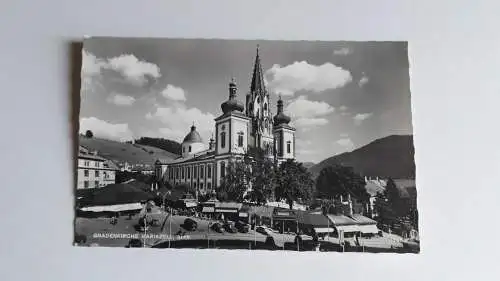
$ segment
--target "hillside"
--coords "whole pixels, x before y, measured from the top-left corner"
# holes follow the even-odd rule
[[[100,155],[116,162],[127,162],[131,164],[143,164],[152,165],[157,159],[164,160],[173,159],[179,156],[178,155],[155,147],[114,141],[96,138],[87,138],[84,136],[79,136],[80,145],[81,145],[91,150],[97,150]]]
[[[181,154],[181,144],[175,141],[173,141],[168,139],[160,138],[142,137],[140,138],[135,140],[135,144],[144,145],[146,145],[150,147],[154,147],[176,154]]]
[[[376,177],[409,178],[414,178],[415,174],[414,152],[413,137],[410,135],[393,135],[376,140],[366,145],[351,152],[343,153],[326,159],[310,168],[309,170],[315,178],[323,168],[336,163],[341,165],[353,167],[356,171],[364,176]]]
[[[308,169],[315,165],[315,163],[311,162],[303,162],[302,165],[306,168]]]

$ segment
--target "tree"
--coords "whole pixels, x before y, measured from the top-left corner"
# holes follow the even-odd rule
[[[309,200],[312,196],[314,184],[311,175],[302,164],[290,159],[280,165],[276,172],[276,188],[275,195],[278,200],[284,199],[289,205],[291,210],[293,206],[293,202],[299,199],[305,200]]]
[[[386,193],[387,195],[386,191],[382,192],[377,193],[374,204],[374,210],[376,214],[376,219],[379,224],[379,226],[392,226],[397,220],[397,216],[396,216],[388,199]]]
[[[244,198],[244,195],[247,189],[248,178],[249,174],[249,170],[247,165],[244,161],[237,159],[228,161],[226,168],[225,176],[221,180],[221,184],[218,190],[219,194],[219,199],[223,201],[229,200],[230,201],[242,202]]]
[[[347,195],[349,194],[362,202],[366,202],[370,199],[365,187],[366,185],[365,180],[350,167],[346,167],[339,165],[333,165],[324,168],[320,173],[316,181],[316,194],[318,198],[332,199],[340,195]]]
[[[89,138],[93,138],[93,132],[91,130],[87,130],[85,134],[86,137]]]
[[[181,144],[175,141],[161,138],[142,137],[140,138],[135,140],[135,143],[141,145],[146,145],[162,149],[163,150],[176,154],[181,154]]]
[[[275,175],[273,163],[269,158],[265,156],[264,150],[257,148],[250,148],[247,153],[244,162],[250,167],[249,176],[250,182],[252,186],[252,190],[248,194],[247,198],[253,202],[255,202],[259,205],[266,203],[269,198],[273,195],[274,184],[273,180]]]
[[[391,178],[390,177],[387,181],[385,189],[385,194],[387,198],[391,205],[396,205],[401,198],[400,197],[400,193],[393,179]]]

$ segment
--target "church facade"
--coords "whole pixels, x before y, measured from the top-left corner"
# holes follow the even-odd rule
[[[212,192],[221,184],[221,179],[225,178],[228,162],[237,160],[246,154],[249,147],[261,148],[269,158],[280,163],[287,160],[295,158],[295,128],[289,125],[291,119],[283,112],[283,102],[280,97],[277,103],[277,114],[273,116],[270,107],[270,94],[265,87],[258,47],[257,49],[249,92],[246,94],[245,105],[237,99],[237,85],[233,78],[229,84],[229,99],[221,104],[222,114],[215,119],[215,139],[211,138],[208,143],[208,148],[193,125],[181,144],[182,154],[179,158],[165,163],[157,161],[155,167],[155,172],[157,179],[168,182],[173,186],[181,184],[185,184],[194,188],[201,194]]]

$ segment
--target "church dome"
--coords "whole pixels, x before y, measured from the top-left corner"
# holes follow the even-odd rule
[[[283,102],[280,95],[278,102],[277,103],[278,112],[274,117],[274,125],[287,124],[291,121],[291,118],[284,113],[283,110]]]
[[[231,81],[229,84],[229,99],[223,103],[221,104],[221,108],[224,114],[234,111],[236,111],[243,112],[244,108],[244,105],[239,101],[236,98],[237,87],[234,79],[233,77]]]
[[[234,99],[230,99],[225,102],[221,104],[221,108],[224,114],[228,113],[232,111],[237,111],[242,112],[244,109],[244,105],[239,101]]]
[[[191,130],[186,136],[183,141],[184,142],[201,143],[203,142],[201,137],[199,133],[196,131],[196,127],[193,125],[191,128]]]
[[[274,116],[274,123],[275,125],[284,124],[288,124],[291,120],[291,118],[283,113],[284,112],[281,112]]]

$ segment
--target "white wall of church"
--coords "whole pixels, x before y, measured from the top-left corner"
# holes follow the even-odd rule
[[[187,142],[182,144],[182,157],[186,158],[187,157],[191,155],[202,151],[205,150],[205,144],[203,143],[193,143]]]
[[[226,160],[218,160],[216,163],[217,167],[217,171],[218,173],[216,178],[217,178],[216,186],[219,187],[221,183],[221,179],[223,178],[223,174],[227,173],[227,170],[225,170],[225,173],[222,173],[222,163],[224,163],[224,169],[227,169],[227,165],[228,161]]]
[[[234,153],[245,153],[248,146],[248,121],[246,120],[236,119],[232,119],[231,122],[231,152]],[[243,142],[241,146],[239,144],[239,136],[242,135]]]
[[[216,125],[217,127],[217,148],[218,154],[228,153],[229,151],[229,138],[230,140],[229,131],[229,120],[223,122],[221,122]],[[225,137],[224,141],[222,138],[222,134],[225,133]]]

